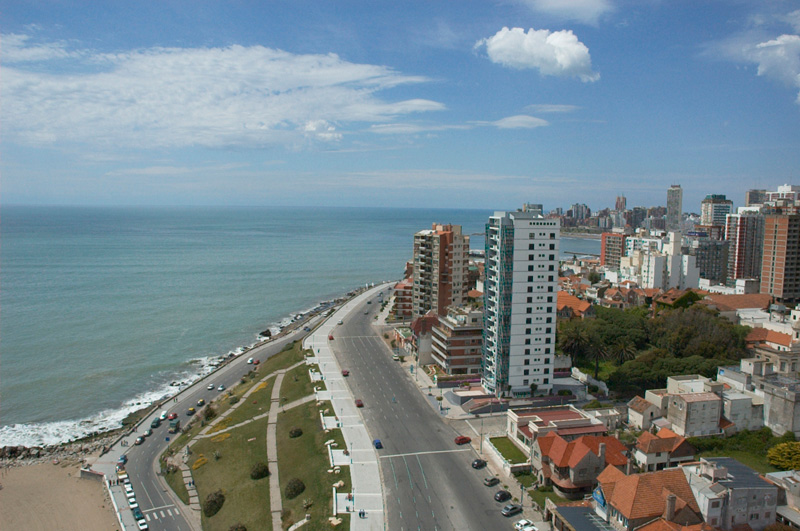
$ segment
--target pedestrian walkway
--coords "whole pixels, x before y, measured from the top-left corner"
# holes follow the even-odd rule
[[[345,318],[354,308],[365,300],[374,297],[377,291],[386,290],[386,285],[368,291],[348,302],[304,341],[304,348],[312,349],[327,389],[316,393],[317,400],[331,400],[333,411],[322,415],[323,426],[327,429],[340,428],[346,444],[344,449],[328,449],[332,466],[349,466],[352,488],[350,493],[337,493],[334,502],[334,514],[351,514],[350,530],[380,530],[385,528],[385,515],[378,457],[366,428],[353,400],[327,338],[335,330],[337,321]]]

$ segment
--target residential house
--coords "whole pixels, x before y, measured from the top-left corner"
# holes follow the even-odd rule
[[[628,422],[629,426],[637,430],[650,430],[652,423],[654,419],[662,417],[662,411],[659,406],[639,396],[636,396],[628,402]]]
[[[722,398],[716,394],[709,392],[699,392],[701,393],[670,394],[667,409],[667,419],[672,426],[675,433],[687,437],[710,435],[716,435],[721,433],[720,424],[722,409]]]
[[[533,408],[511,409],[507,410],[507,423],[506,430],[507,436],[517,444],[525,453],[530,453],[533,442],[540,436],[552,432],[569,441],[585,435],[607,435],[608,429],[601,421],[572,406],[568,405]]]
[[[581,319],[594,317],[595,313],[592,304],[584,300],[582,300],[564,291],[557,292],[557,319],[562,320]]]
[[[579,499],[590,493],[596,484],[597,477],[608,465],[623,469],[627,464],[627,447],[613,436],[583,436],[569,442],[552,431],[538,438],[532,445],[531,464],[539,479],[541,485],[552,486],[557,494],[568,499]]]
[[[664,427],[655,434],[645,431],[638,437],[636,446],[633,451],[633,458],[641,471],[654,471],[675,466],[679,463],[693,460],[695,455],[695,448],[688,443],[685,438]]]

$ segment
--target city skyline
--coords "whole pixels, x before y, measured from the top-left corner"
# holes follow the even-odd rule
[[[495,209],[516,209],[520,198],[536,198],[548,210],[580,202],[595,210],[613,206],[617,195],[626,195],[628,207],[661,205],[670,184],[682,184],[684,211],[694,211],[707,194],[724,194],[742,207],[746,190],[795,182],[800,158],[800,10],[784,1],[766,5],[753,1],[669,5],[654,1],[590,0],[568,4],[543,0],[511,0],[503,2],[377,4],[364,11],[360,3],[220,4],[170,3],[106,4],[101,8],[74,2],[7,3],[3,10],[2,61],[3,187],[5,204],[432,206]]]

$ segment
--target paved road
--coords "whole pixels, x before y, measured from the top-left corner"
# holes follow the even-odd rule
[[[187,515],[188,507],[175,505],[172,494],[158,476],[160,470],[159,457],[169,444],[166,439],[174,436],[167,433],[167,423],[163,422],[141,446],[133,446],[136,434],[126,438],[130,446],[122,447],[118,444],[96,462],[93,468],[106,473],[107,479],[115,478],[114,469],[117,458],[124,452],[129,460],[126,467],[140,508],[148,521],[150,530],[189,531],[195,529],[189,520],[199,520],[199,515]],[[250,351],[182,392],[177,398],[177,402],[167,401],[162,409],[178,414],[183,424],[190,419],[186,414],[189,407],[195,407],[198,400],[202,398],[208,403],[221,393],[216,388],[222,383],[227,389],[237,383],[252,367],[246,363],[247,358],[252,357],[263,361],[282,350],[287,343],[301,339],[306,333],[299,331]],[[111,488],[126,528],[137,529],[121,486]],[[141,432],[150,427],[151,420],[160,413],[156,412],[144,419],[137,431]],[[214,384],[215,390],[206,389],[210,383]],[[312,325],[318,321],[318,317],[312,320]]]
[[[482,479],[487,473],[472,468],[470,464],[477,456],[470,446],[457,447],[454,442],[456,434],[429,405],[396,361],[392,360],[390,352],[371,323],[380,305],[375,301],[370,305],[365,304],[352,311],[347,321],[337,328],[332,346],[341,367],[351,370],[348,382],[354,397],[365,402],[361,411],[371,437],[382,441],[385,449],[379,450],[382,479],[385,491],[386,517],[390,528],[399,530],[496,529],[507,527],[514,521],[500,515],[501,504],[492,500],[495,490],[483,486]]]

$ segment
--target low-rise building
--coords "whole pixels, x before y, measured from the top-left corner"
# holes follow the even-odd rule
[[[760,531],[776,521],[778,490],[776,486],[766,481],[755,471],[731,458],[721,457],[717,458],[702,458],[699,463],[686,464],[681,467],[685,475],[706,523],[717,528],[727,531],[746,525],[755,531]]]
[[[650,430],[653,420],[662,417],[662,411],[659,406],[639,396],[636,396],[628,402],[628,422],[629,426],[637,430]]]
[[[640,470],[648,472],[673,467],[680,463],[693,460],[695,455],[695,448],[688,443],[685,438],[668,429],[661,429],[655,434],[645,431],[638,437],[636,446],[633,451],[633,458]]]
[[[588,415],[584,412],[570,405],[519,409],[508,409],[507,414],[507,421],[506,432],[509,438],[515,441],[520,448],[529,453],[533,443],[540,436],[552,432],[569,441],[585,435],[606,435],[608,430],[602,422]]]
[[[776,521],[800,530],[800,471],[794,470],[786,471],[769,473],[765,475],[765,479],[769,482],[775,485],[778,489],[778,505],[776,509]]]
[[[670,394],[668,404],[666,417],[672,426],[674,432],[685,437],[691,437],[709,435],[717,435],[721,433],[720,424],[722,409],[722,398],[716,394],[707,392],[699,393]]]
[[[628,460],[626,456],[627,450],[626,446],[613,436],[584,436],[568,442],[553,431],[540,437],[532,445],[531,464],[539,479],[540,484],[553,487],[557,494],[568,499],[580,499],[591,492],[596,484],[598,474],[608,466],[616,467],[621,470],[626,467]]]
[[[438,364],[447,375],[466,374],[481,374],[481,369],[483,314],[481,310],[461,307],[457,308],[449,307],[445,316],[439,316],[438,321],[432,328],[432,354],[434,362]]]

